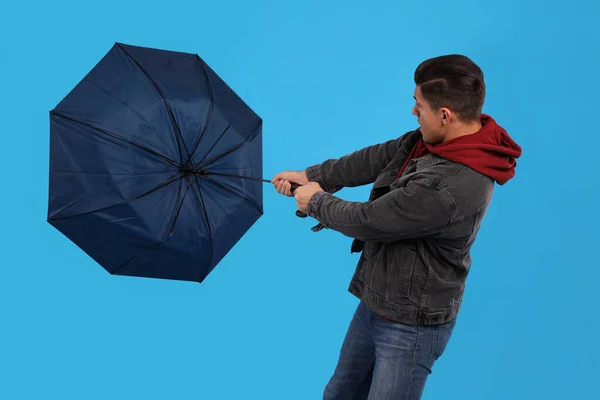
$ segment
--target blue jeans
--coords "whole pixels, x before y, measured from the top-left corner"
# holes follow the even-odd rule
[[[361,399],[376,400],[392,399],[417,400],[421,398],[428,375],[431,374],[434,362],[441,356],[449,340],[456,320],[441,325],[429,326],[412,326],[386,320],[371,311],[364,303],[360,302],[351,322],[342,346],[336,369],[324,391],[323,400],[357,400]]]

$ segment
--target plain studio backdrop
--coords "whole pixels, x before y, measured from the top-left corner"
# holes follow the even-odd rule
[[[465,53],[484,69],[488,93],[485,108],[523,148],[515,179],[497,190],[473,252],[473,264],[460,317],[447,351],[433,369],[423,399],[594,399],[600,370],[598,265],[599,218],[598,113],[600,35],[597,30],[598,4],[591,1],[552,2],[511,0],[500,2],[301,1],[108,1],[98,2],[8,2],[0,10],[2,155],[0,159],[2,226],[0,230],[0,399],[318,399],[333,370],[346,329],[358,301],[346,291],[359,255],[349,252],[351,239],[331,231],[311,232],[315,220],[296,218],[294,200],[278,195],[269,183],[264,185],[264,215],[202,284],[110,275],[46,222],[48,192],[49,112],[116,42],[199,54],[264,120],[264,177],[268,179],[281,170],[302,168],[398,136],[418,126],[411,112],[414,68],[426,58],[449,53]],[[365,201],[370,187],[345,189],[338,195],[349,200]]]

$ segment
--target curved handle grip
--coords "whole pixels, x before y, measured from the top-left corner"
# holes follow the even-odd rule
[[[298,210],[296,212],[296,216],[300,218],[306,218],[307,216],[308,215]],[[296,183],[291,183],[291,188],[292,194],[298,187],[302,186]]]

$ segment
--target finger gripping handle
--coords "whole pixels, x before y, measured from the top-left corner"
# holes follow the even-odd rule
[[[307,216],[308,215],[298,210],[296,212],[296,216],[300,218],[306,218]],[[291,183],[291,192],[294,193],[294,192],[297,188],[302,186],[296,183]]]

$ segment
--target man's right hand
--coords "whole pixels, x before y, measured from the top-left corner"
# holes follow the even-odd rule
[[[291,183],[296,183],[300,185],[304,185],[308,183],[308,179],[305,171],[285,171],[275,175],[271,182],[273,183],[275,188],[278,193],[285,195],[289,197],[293,197],[293,193],[291,191]]]

